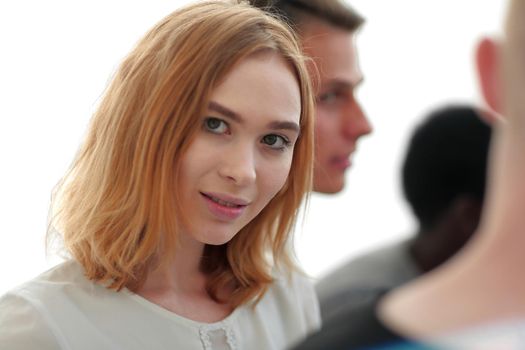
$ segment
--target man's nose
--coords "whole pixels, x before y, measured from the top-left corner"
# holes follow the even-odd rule
[[[345,137],[353,139],[356,139],[360,137],[372,133],[372,127],[367,117],[359,103],[355,101],[348,105],[344,112],[342,120],[342,130]]]

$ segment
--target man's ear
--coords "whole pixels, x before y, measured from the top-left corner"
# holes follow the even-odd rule
[[[500,49],[497,42],[488,38],[484,38],[478,45],[476,52],[476,60],[480,86],[484,98],[489,107],[498,114],[502,115],[502,87],[500,71]],[[489,120],[491,123],[493,120]]]

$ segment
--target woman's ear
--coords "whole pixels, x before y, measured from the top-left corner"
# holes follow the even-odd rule
[[[489,107],[495,112],[501,115],[502,113],[502,87],[500,69],[500,49],[498,43],[492,39],[484,38],[478,45],[476,52],[476,60],[480,86],[484,98]],[[486,117],[490,123],[495,122],[491,114],[487,114]]]

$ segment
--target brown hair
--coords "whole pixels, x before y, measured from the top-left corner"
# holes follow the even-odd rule
[[[250,0],[251,4],[266,11],[280,16],[293,27],[300,30],[303,25],[307,25],[307,17],[304,15],[309,15],[325,21],[333,25],[347,30],[353,32],[360,28],[364,21],[363,17],[347,4],[340,0]]]
[[[272,280],[271,269],[275,264],[293,268],[288,241],[300,205],[310,189],[312,179],[313,139],[312,96],[305,63],[293,33],[279,21],[239,1],[207,1],[179,9],[162,20],[142,39],[120,66],[92,119],[86,138],[70,169],[57,187],[52,208],[51,226],[61,232],[66,248],[82,265],[88,278],[117,290],[126,287],[135,290],[141,286],[151,268],[167,262],[172,256],[177,244],[177,231],[184,216],[177,200],[180,160],[198,129],[212,91],[237,62],[256,52],[270,50],[281,54],[294,70],[300,88],[302,108],[300,119],[301,135],[296,144],[290,172],[285,186],[256,217],[224,246],[206,246],[201,268],[209,277],[207,291],[218,301],[218,291],[225,286],[236,286],[233,295],[228,302],[235,307],[252,299],[261,297]]]

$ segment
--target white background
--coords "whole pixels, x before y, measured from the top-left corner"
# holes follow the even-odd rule
[[[56,257],[45,257],[44,239],[51,190],[69,165],[79,145],[89,119],[112,73],[132,46],[153,24],[186,1],[100,1],[19,0],[0,2],[0,294],[46,269],[58,261]],[[479,102],[473,60],[474,45],[482,35],[497,33],[504,13],[504,0],[351,0],[351,4],[368,19],[359,36],[358,43],[365,82],[358,94],[376,130],[361,143],[348,178],[348,186],[341,194],[333,196],[314,195],[303,227],[296,237],[298,256],[306,271],[313,276],[320,276],[345,259],[375,246],[411,233],[413,229],[412,218],[401,196],[398,173],[407,138],[414,125],[430,108],[449,102]]]

